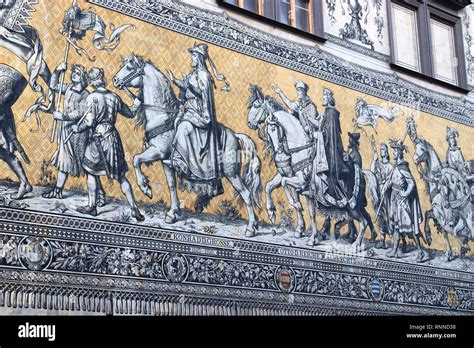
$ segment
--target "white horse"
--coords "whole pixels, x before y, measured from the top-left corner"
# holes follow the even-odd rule
[[[252,129],[257,130],[260,124],[264,124],[260,135],[270,149],[278,172],[266,185],[265,189],[267,214],[272,224],[276,222],[276,213],[272,195],[273,190],[283,187],[290,205],[294,207],[297,213],[297,226],[293,236],[300,239],[305,231],[305,224],[300,196],[309,184],[308,175],[311,171],[312,159],[312,144],[308,141],[303,128],[298,119],[290,114],[273,98],[269,96],[265,97],[258,86],[250,86],[251,95],[248,104],[248,126]],[[316,237],[317,231],[315,205],[312,198],[305,196],[309,211],[312,229],[312,235]],[[310,238],[310,245],[314,245],[314,239]],[[284,182],[291,179],[291,183]]]
[[[149,164],[158,161],[162,161],[170,158],[175,131],[174,123],[179,107],[179,103],[169,81],[161,71],[150,62],[146,62],[142,57],[135,55],[123,59],[123,63],[120,69],[115,75],[113,81],[115,88],[124,89],[133,97],[132,93],[128,91],[128,87],[139,89],[142,102],[138,124],[144,125],[145,131],[146,149],[134,157],[133,162],[138,184],[142,192],[151,199],[153,195],[148,179],[143,173],[140,166],[144,163]],[[246,205],[248,214],[248,224],[246,230],[246,236],[251,237],[255,235],[258,225],[254,207],[260,208],[261,193],[260,160],[257,155],[255,144],[247,135],[236,133],[223,125],[219,125],[225,133],[225,141],[223,145],[221,159],[224,170],[224,175],[232,185]],[[162,162],[170,193],[170,209],[166,214],[165,223],[175,223],[181,214],[177,192],[176,177],[174,169],[170,166]],[[209,201],[209,197],[198,196],[195,206],[203,208]],[[243,157],[247,158],[247,163],[243,163]]]
[[[446,247],[445,254],[445,260],[448,261],[452,260],[452,251],[448,236],[450,234],[456,236],[460,244],[462,257],[470,249],[468,242],[473,239],[472,207],[471,198],[471,189],[462,176],[457,171],[450,168],[444,168],[439,157],[431,144],[424,139],[418,138],[415,144],[415,149],[414,162],[418,167],[427,186],[432,209],[425,212],[425,233],[428,237],[430,233],[429,220],[432,219],[439,232],[443,233]],[[424,168],[420,168],[422,163],[424,163]]]

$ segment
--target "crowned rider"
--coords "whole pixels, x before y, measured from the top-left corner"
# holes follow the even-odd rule
[[[459,135],[458,131],[455,128],[447,127],[446,139],[449,145],[446,156],[446,162],[447,166],[457,171],[464,176],[469,175],[470,173],[470,168],[465,160],[460,148],[457,145],[457,138]]]
[[[182,80],[177,79],[171,71],[167,71],[170,79],[181,91],[184,96],[183,105],[176,121],[176,132],[173,144],[173,150],[170,163],[179,174],[181,187],[198,193],[198,199],[195,206],[198,211],[202,210],[212,197],[222,194],[223,188],[221,180],[223,174],[222,162],[219,155],[222,147],[221,130],[217,122],[214,92],[216,84],[209,70],[206,62],[208,62],[213,71],[215,78],[226,83],[225,91],[228,86],[224,76],[219,74],[208,53],[208,46],[202,42],[187,50],[191,53],[191,72],[184,76]]]
[[[313,140],[313,129],[319,128],[319,122],[317,106],[316,106],[308,95],[309,86],[303,81],[300,80],[295,83],[296,94],[298,99],[294,101],[290,100],[283,92],[280,88],[276,87],[272,89],[281,98],[284,103],[292,112],[296,116],[297,116],[309,140]]]

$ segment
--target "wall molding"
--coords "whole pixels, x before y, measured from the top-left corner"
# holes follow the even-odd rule
[[[132,301],[137,314],[164,314],[172,305],[177,314],[201,313],[203,304],[222,314],[248,313],[287,314],[378,314],[451,315],[474,313],[474,282],[472,273],[340,254],[334,255],[314,250],[177,231],[18,209],[0,206],[0,306],[75,310],[85,310],[108,314],[124,314],[123,301]],[[78,307],[77,301],[84,302]]]

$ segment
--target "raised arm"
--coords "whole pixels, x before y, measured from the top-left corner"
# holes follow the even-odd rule
[[[283,102],[289,109],[293,111],[297,111],[298,107],[298,104],[295,102],[290,100],[283,92],[279,87],[275,87],[271,89],[280,97]]]
[[[168,76],[171,82],[172,82],[177,86],[182,89],[184,89],[188,86],[187,85],[186,75],[183,75],[183,80],[181,80],[177,79],[169,69],[166,69]]]
[[[63,63],[61,63],[54,71],[51,77],[50,84],[49,88],[57,93],[59,93],[59,87],[60,87],[59,83],[59,79],[62,72],[63,72],[64,74],[67,69],[67,65]],[[61,89],[61,94],[65,94],[66,89],[68,88],[69,84],[64,84],[62,90]]]

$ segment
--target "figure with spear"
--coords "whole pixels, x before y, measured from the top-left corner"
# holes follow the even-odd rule
[[[57,133],[57,149],[49,163],[58,168],[58,173],[56,186],[41,196],[45,198],[62,198],[62,192],[68,176],[79,177],[82,173],[82,161],[89,135],[85,132],[78,134],[72,133],[71,127],[79,121],[85,112],[85,102],[89,94],[86,88],[88,84],[86,69],[81,65],[73,63],[70,84],[65,84],[65,73],[67,69],[70,49],[72,45],[80,56],[84,54],[92,61],[96,59],[90,56],[84,49],[79,46],[78,41],[83,38],[88,30],[96,31],[93,41],[95,47],[100,50],[112,50],[120,43],[120,34],[130,25],[125,25],[116,29],[108,40],[105,36],[105,24],[95,13],[82,11],[77,5],[77,0],[74,0],[71,7],[66,11],[63,23],[63,28],[59,31],[66,36],[66,44],[63,61],[56,69],[51,77],[50,90],[58,94],[56,106],[53,112],[54,119],[51,135],[51,142],[54,142]],[[98,207],[105,205],[105,193],[99,180],[97,186],[97,203]],[[62,112],[61,109],[63,96],[65,100]]]

